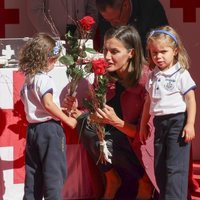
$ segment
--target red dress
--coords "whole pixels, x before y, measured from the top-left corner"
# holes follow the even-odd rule
[[[145,84],[147,80],[148,76],[150,72],[148,66],[144,66],[143,69],[141,77],[138,84],[132,87],[126,89],[121,93],[120,100],[120,105],[123,118],[124,121],[137,125],[139,131],[139,126],[143,108],[144,103],[147,92],[145,88]],[[129,140],[134,151],[144,168],[147,174],[155,188],[158,190],[158,188],[156,184],[154,172],[154,138],[152,121],[150,119],[149,126],[150,124],[152,134],[151,134],[150,138],[147,139],[146,144],[142,145],[139,140],[139,135],[138,133],[134,139],[130,138],[129,139]],[[107,97],[108,100],[115,96],[115,85],[114,83],[109,85]]]

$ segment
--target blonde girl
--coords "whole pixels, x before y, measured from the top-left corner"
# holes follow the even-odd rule
[[[154,161],[156,181],[160,191],[160,200],[187,200],[189,158],[191,141],[195,136],[194,126],[196,111],[196,106],[194,90],[196,86],[188,71],[189,65],[187,53],[176,31],[171,26],[165,26],[154,30],[150,33],[147,39],[147,48],[149,55],[150,66],[153,70],[146,84],[146,88],[148,93],[144,107],[140,128],[140,139],[144,143],[148,136],[148,125],[147,125],[150,115],[153,115],[153,120],[155,128],[155,138],[154,142],[155,154],[155,161]]]

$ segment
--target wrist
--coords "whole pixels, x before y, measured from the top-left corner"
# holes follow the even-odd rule
[[[194,122],[192,121],[188,121],[187,120],[186,125],[194,126]]]
[[[116,128],[120,128],[124,127],[125,122],[121,119],[119,117],[117,120],[110,124]]]

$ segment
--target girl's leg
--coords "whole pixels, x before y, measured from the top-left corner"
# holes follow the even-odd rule
[[[29,125],[27,131],[26,145],[25,166],[26,175],[25,176],[24,195],[23,200],[42,200],[43,194],[43,186],[42,173],[42,169],[40,161],[38,154],[36,143],[36,137],[35,126],[31,125]]]
[[[62,188],[63,187],[66,176],[66,144],[65,135],[63,131],[63,128],[57,122],[53,121],[48,121],[50,122],[42,123],[38,128],[37,143],[39,155],[40,158],[43,171],[42,175],[43,179],[43,185],[44,199],[50,199],[61,200]]]
[[[187,200],[188,178],[189,159],[190,147],[190,143],[185,143],[183,138],[181,137],[183,128],[185,124],[186,117],[184,113],[178,113],[180,114],[169,115],[160,117],[155,119],[155,126],[157,131],[155,135],[155,158],[156,162],[155,168],[156,178],[160,191],[160,195],[159,199],[164,200]],[[163,145],[162,150],[165,146],[165,150],[159,152],[163,153],[158,155],[158,149],[156,148],[156,144],[161,142],[162,140]],[[163,170],[157,166],[164,166]],[[163,155],[161,160],[159,155]],[[160,133],[160,141],[158,136]],[[164,179],[164,184],[161,183]]]
[[[165,142],[166,138],[166,134],[167,132],[165,126],[163,127],[162,121],[158,118],[154,118],[155,133],[154,144],[154,166],[156,182],[160,191],[159,192],[160,199],[164,199],[165,190],[166,176],[166,165],[165,161],[166,157],[165,158],[166,153]]]
[[[187,198],[188,188],[188,175],[189,167],[190,147],[190,143],[185,143],[184,138],[182,138],[182,131],[184,127],[185,123],[185,114],[177,114],[170,120],[168,120],[169,130],[167,139],[166,144],[167,148],[166,157],[166,167],[167,173],[166,190],[165,199],[184,200],[188,199]]]

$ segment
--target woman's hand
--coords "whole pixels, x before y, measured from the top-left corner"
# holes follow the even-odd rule
[[[116,114],[113,108],[107,105],[104,105],[106,106],[102,109],[100,109],[98,108],[95,113],[90,116],[92,122],[93,121],[97,123],[108,124],[109,124],[116,128],[123,133],[128,136],[132,138],[134,138],[138,131],[137,125],[132,124],[124,121],[124,120],[119,118]]]
[[[90,114],[91,121],[102,124],[110,124],[114,126],[117,122],[119,122],[120,119],[116,114],[113,108],[107,105],[105,105],[105,107],[103,109],[97,108],[96,112],[91,114],[91,116]]]

